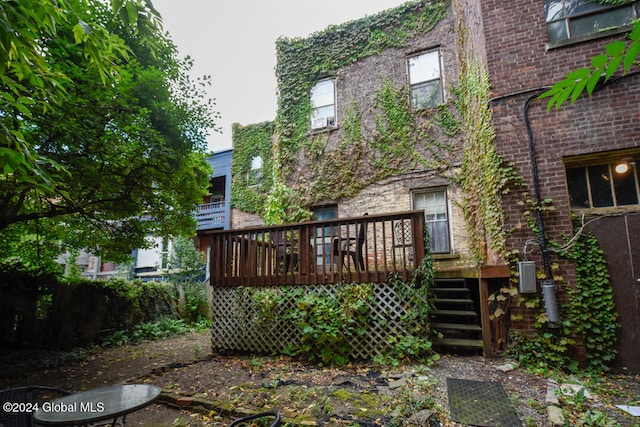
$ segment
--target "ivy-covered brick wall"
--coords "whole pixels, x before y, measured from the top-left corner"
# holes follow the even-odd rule
[[[448,137],[436,123],[442,111],[436,108],[416,114],[409,107],[407,59],[409,55],[438,48],[442,54],[443,82],[447,85],[456,83],[458,68],[449,2],[410,2],[374,16],[336,26],[300,39],[279,39],[277,45],[278,62],[277,73],[280,97],[277,124],[276,156],[280,165],[281,180],[301,197],[300,204],[308,206],[352,197],[366,186],[392,176],[450,166],[455,150],[456,140]],[[333,76],[336,87],[336,127],[325,132],[309,133],[310,91],[315,81],[326,76]]]
[[[234,127],[234,150],[241,150],[240,156],[234,151],[234,197],[244,197],[241,202],[235,201],[234,226],[258,225],[260,217],[266,223],[293,222],[310,218],[309,210],[318,205],[337,204],[340,217],[408,210],[412,208],[411,191],[433,188],[448,188],[455,257],[451,258],[443,268],[474,266],[483,257],[472,254],[467,243],[467,214],[462,207],[464,197],[457,189],[457,171],[462,162],[464,138],[460,135],[458,82],[460,70],[458,43],[452,5],[447,1],[414,1],[369,17],[331,27],[303,38],[279,39],[276,44],[278,59],[276,71],[279,88],[279,106],[272,140],[265,135],[266,124]],[[438,107],[413,112],[409,102],[408,57],[434,48],[440,51],[445,103]],[[322,131],[310,131],[311,89],[316,80],[328,76],[335,78],[336,96],[336,126]],[[274,179],[258,187],[248,188],[245,178],[252,157],[267,147],[273,150],[273,162],[266,171]]]

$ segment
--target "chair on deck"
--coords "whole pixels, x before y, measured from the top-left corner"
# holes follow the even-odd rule
[[[237,419],[231,423],[229,427],[238,426],[246,423],[253,420],[269,417],[270,418],[274,418],[274,420],[270,427],[276,427],[280,425],[280,414],[276,412],[265,412],[252,415]],[[257,424],[251,423],[252,426]]]
[[[299,260],[297,242],[291,239],[287,239],[284,231],[274,232],[271,238],[272,244],[276,247],[277,263],[277,272],[287,274],[289,271],[294,272],[298,270],[298,266]]]
[[[338,270],[342,271],[345,261],[345,257],[350,256],[357,271],[365,271],[365,265],[363,257],[363,250],[366,239],[366,231],[367,223],[362,221],[359,226],[357,237],[352,237],[342,238],[338,237],[334,238],[334,254],[337,258],[338,262]],[[366,212],[364,216],[369,215]]]
[[[40,386],[25,386],[0,390],[0,402],[4,403],[7,402],[14,404],[32,404],[37,403],[41,404],[46,401],[50,401],[56,398],[71,394],[67,391],[56,387]],[[0,426],[5,427],[30,427],[34,426],[33,413],[36,411],[29,411],[24,409],[32,409],[27,407],[20,407],[15,411],[8,411],[4,406],[0,412]]]

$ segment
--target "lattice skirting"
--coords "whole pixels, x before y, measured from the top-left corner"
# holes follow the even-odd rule
[[[213,287],[212,292],[213,321],[212,330],[212,346],[214,351],[226,351],[270,354],[281,353],[286,346],[300,342],[301,335],[299,327],[293,321],[276,316],[261,316],[264,304],[258,304],[255,297],[258,292],[263,297],[270,294],[274,296],[282,295],[289,287],[249,288],[231,288]],[[368,360],[388,349],[388,337],[404,335],[408,327],[401,319],[405,312],[406,303],[399,300],[394,288],[386,283],[374,284],[374,297],[370,303],[369,318],[366,335],[352,337],[350,344],[351,349],[350,356],[352,360]],[[315,285],[299,288],[304,292],[318,292],[336,295],[336,285]],[[281,314],[294,307],[279,307],[275,307]],[[288,299],[282,304],[293,304],[294,300]]]

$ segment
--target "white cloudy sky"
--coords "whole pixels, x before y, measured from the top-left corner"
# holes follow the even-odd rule
[[[405,0],[325,0],[321,1],[301,0],[151,0],[163,17],[164,26],[179,49],[181,56],[190,55],[195,61],[193,72],[194,76],[211,75],[213,82],[209,96],[216,99],[217,109],[223,117],[218,122],[223,134],[213,132],[209,139],[209,149],[215,151],[231,148],[231,124],[238,123],[245,125],[274,119],[276,107],[275,54],[275,42],[278,37],[303,37],[328,26],[349,21],[403,4]]]

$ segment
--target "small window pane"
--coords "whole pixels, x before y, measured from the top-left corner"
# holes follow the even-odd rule
[[[569,38],[566,22],[565,20],[561,20],[547,24],[548,36],[550,42],[561,40],[565,40]]]
[[[447,253],[450,251],[449,244],[447,222],[432,222],[427,224],[428,231],[431,241],[431,251],[434,253]]]
[[[418,85],[414,85],[411,89],[412,107],[415,109],[425,108],[435,106],[442,103],[442,93],[440,89],[440,80],[425,82]]]
[[[312,90],[311,95],[311,99],[313,106],[318,107],[329,105],[332,105],[334,102],[334,90],[333,81],[325,80],[317,83]]]
[[[620,206],[627,205],[633,205],[638,204],[638,195],[636,183],[636,172],[635,168],[632,168],[624,173],[614,173],[614,185],[616,200],[616,205]]]
[[[260,169],[263,167],[263,160],[260,156],[256,156],[252,158],[251,163],[251,170]]]
[[[549,22],[565,18],[566,14],[564,7],[564,0],[545,0],[545,10],[546,22]]]
[[[414,84],[430,80],[439,79],[440,77],[440,72],[439,51],[434,51],[424,54],[409,58],[409,66],[410,84]]]
[[[612,6],[604,4],[599,4],[595,1],[575,0],[564,0],[565,5],[565,9],[568,16],[574,16],[579,14],[583,14],[598,11],[596,10],[605,9]]]
[[[590,206],[588,191],[587,178],[585,167],[579,167],[577,168],[568,168],[566,172],[567,183],[569,192],[570,204],[572,208],[581,209],[589,208]]]
[[[327,106],[314,109],[312,113],[312,120],[320,118],[324,118],[333,117],[334,115],[334,108],[332,104],[331,106]]]
[[[571,37],[577,37],[582,35],[591,34],[629,24],[634,20],[632,7],[625,7],[575,19],[570,20]]]
[[[589,166],[588,168],[589,181],[591,188],[591,192],[593,204],[594,207],[606,207],[614,205],[613,201],[611,177],[608,165],[599,165],[597,166]]]

